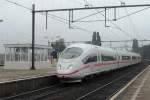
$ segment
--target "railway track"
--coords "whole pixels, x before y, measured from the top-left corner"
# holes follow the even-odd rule
[[[114,92],[112,91],[117,92],[118,88],[120,87],[120,88],[122,87],[136,75],[141,71],[141,69],[137,69],[136,71],[135,69],[135,73],[131,72],[125,74],[115,79],[110,82],[106,83],[106,84],[96,88],[97,89],[94,89],[91,91],[77,98],[76,100],[94,100],[98,99],[102,100],[100,99],[105,100],[103,99],[109,100],[109,98],[113,95],[110,95]]]
[[[147,64],[138,64],[140,65],[136,65],[124,68],[125,69],[116,70],[112,72],[99,75],[94,77],[95,78],[85,80],[81,83],[65,84],[58,83],[58,84],[52,86],[37,90],[28,92],[18,95],[6,98],[3,98],[3,100],[42,100],[101,100],[108,99],[116,92],[128,82],[135,76],[139,73],[145,68],[146,68]]]
[[[51,86],[46,87],[36,90],[23,93],[16,95],[3,98],[0,99],[5,100],[14,100],[27,99],[32,99],[36,96],[33,95],[36,95],[41,96],[44,91],[44,94],[46,90],[48,92],[50,90],[56,89],[55,88],[60,86],[62,84],[58,83],[60,84],[56,84]],[[52,95],[52,92],[51,93]],[[49,92],[49,94],[50,94],[50,93]]]
[[[113,94],[126,84],[135,76],[143,70],[143,69],[147,67],[142,65],[135,66],[129,67],[121,70],[117,70],[114,72],[113,72],[106,74],[102,75],[99,77],[94,78],[90,80],[88,80],[80,84],[76,84],[75,86],[70,89],[66,91],[63,91],[63,93],[58,93],[50,96],[46,98],[41,99],[44,100],[77,100],[102,100],[109,99],[112,95]],[[130,72],[129,70],[130,68]]]

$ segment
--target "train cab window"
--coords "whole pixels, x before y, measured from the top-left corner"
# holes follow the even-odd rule
[[[141,59],[139,56],[138,59]]]
[[[116,60],[116,57],[115,56],[107,55],[102,54],[101,57],[102,61],[111,61]]]
[[[93,62],[97,62],[97,56],[96,55],[94,56],[89,56],[82,60],[83,63],[86,64]]]
[[[122,60],[131,60],[131,57],[129,56],[122,56]]]
[[[134,56],[132,56],[132,60],[136,60],[136,57]]]
[[[72,48],[67,48],[62,54],[60,57],[64,59],[71,59],[79,57],[83,52],[83,51],[81,48],[77,47],[70,47]]]

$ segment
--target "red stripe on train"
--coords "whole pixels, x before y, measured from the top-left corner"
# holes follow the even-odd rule
[[[108,65],[112,64],[123,63],[130,62],[128,60],[125,60],[121,61],[117,62],[119,61],[110,61],[102,62],[94,64],[93,65],[95,66],[93,66],[89,64],[84,65],[83,67],[76,70],[70,73],[64,74],[57,74],[60,75],[69,75],[74,74],[80,71],[89,67],[100,67],[104,65]]]

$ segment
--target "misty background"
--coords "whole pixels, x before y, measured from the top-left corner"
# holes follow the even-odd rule
[[[65,41],[91,41],[93,32],[96,31],[100,33],[101,39],[102,41],[125,40],[130,40],[136,38],[140,40],[147,39],[149,39],[150,35],[149,30],[150,32],[150,19],[149,21],[150,13],[150,9],[146,9],[138,13],[126,17],[116,21],[107,21],[107,25],[110,27],[105,27],[104,21],[88,22],[76,22],[71,24],[72,28],[74,29],[69,29],[68,21],[67,21],[69,16],[67,12],[50,12],[48,16],[48,29],[45,28],[45,22],[46,16],[45,18],[45,13],[36,13],[35,30],[35,40],[36,44],[43,44],[47,45],[48,41],[54,41],[60,38],[64,38]],[[99,6],[108,6],[115,5],[113,6],[121,5],[121,2],[125,2],[126,5],[136,4],[150,4],[150,0],[0,0],[0,17],[3,21],[4,22],[0,22],[0,47],[2,47],[4,43],[5,44],[16,43],[31,43],[32,29],[32,15],[30,10],[28,9],[32,9],[32,4],[35,4],[35,9],[37,10],[54,9],[73,8],[80,7],[85,7],[85,5],[94,6],[92,7]],[[117,9],[117,18],[124,16],[147,7],[137,7],[133,8],[121,8]],[[74,11],[74,20],[79,19],[86,16],[96,12],[98,11],[96,10],[85,10],[81,11]],[[80,20],[81,21],[104,20],[104,15],[103,17],[104,12],[100,13],[90,17]],[[120,47],[126,45],[130,47],[132,47],[132,43],[130,42],[128,43],[112,43],[112,47]],[[110,20],[114,18],[113,13],[113,9],[109,10],[107,10],[107,16]],[[106,46],[109,47],[110,43],[103,43],[102,46]],[[144,42],[144,44],[148,44],[148,42]],[[23,6],[23,7],[17,5],[18,4],[19,4]],[[97,10],[100,11],[103,9],[99,9],[101,10]],[[138,44],[141,46],[141,43]],[[3,51],[1,48],[1,52]]]

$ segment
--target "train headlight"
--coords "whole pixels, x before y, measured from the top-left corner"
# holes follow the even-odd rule
[[[68,69],[72,69],[73,67],[73,65],[70,65],[66,68]]]
[[[61,65],[59,63],[58,68],[59,69],[61,69]]]

